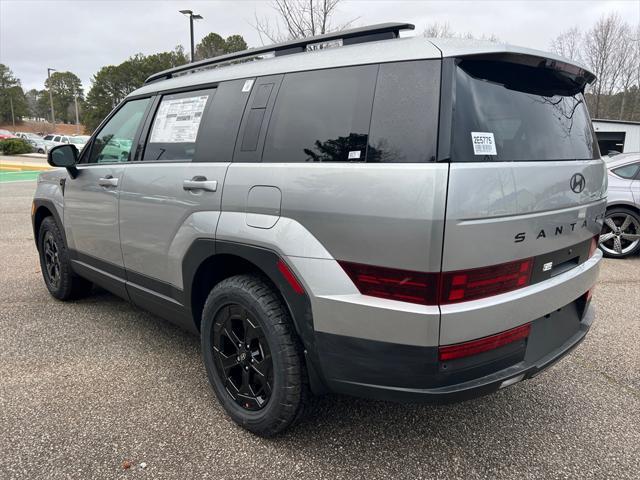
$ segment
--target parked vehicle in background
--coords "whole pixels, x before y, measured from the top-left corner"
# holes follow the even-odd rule
[[[624,258],[640,251],[640,153],[624,153],[604,158],[608,171],[608,201],[604,224],[599,240],[599,245],[606,257],[619,258]]]
[[[449,402],[491,393],[536,375],[574,349],[585,337],[596,315],[590,301],[603,256],[596,246],[606,207],[606,169],[598,150],[582,92],[596,77],[580,65],[549,53],[486,42],[399,37],[399,31],[414,25],[383,23],[226,55],[153,74],[105,119],[80,154],[73,144],[54,147],[47,160],[57,169],[40,174],[33,206],[33,226],[45,284],[53,297],[64,300],[90,293],[92,282],[200,335],[204,364],[219,402],[236,423],[261,435],[275,435],[303,416],[312,393],[334,392],[395,401]]]
[[[80,135],[75,135],[68,138],[70,143],[75,145],[79,152],[83,149],[90,138],[90,136]]]
[[[27,132],[16,132],[16,136],[25,140],[31,144],[35,152],[43,154],[46,153],[46,147],[44,139],[38,135],[33,133]]]
[[[16,135],[15,135],[9,131],[8,130],[0,129],[0,140],[11,138],[17,138]]]
[[[66,144],[70,143],[69,136],[65,135],[55,134],[49,134],[44,137],[45,148],[47,152],[52,148],[58,145]]]

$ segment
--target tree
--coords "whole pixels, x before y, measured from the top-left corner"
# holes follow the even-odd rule
[[[28,115],[28,105],[19,80],[14,75],[12,71],[5,64],[0,64],[0,120],[4,122],[20,121],[24,117]]]
[[[30,89],[25,95],[27,102],[30,116],[36,119],[48,119],[50,111],[48,92],[45,90],[38,91],[37,89]]]
[[[439,22],[433,22],[427,26],[423,32],[423,36],[430,38],[452,38],[473,39],[477,39],[497,43],[501,40],[494,34],[485,35],[485,34],[478,38],[469,32],[465,33],[458,33],[453,30],[448,22],[441,23]]]
[[[337,25],[333,25],[333,18],[337,11],[340,0],[272,0],[271,6],[276,15],[275,23],[266,17],[260,18],[256,16],[254,26],[258,33],[263,44],[265,43],[265,38],[272,43],[278,43],[283,41],[308,37],[344,29],[352,25],[358,18],[349,20]]]
[[[53,97],[54,107],[56,117],[65,123],[70,123],[75,122],[75,110],[74,106],[76,98],[82,99],[84,94],[80,78],[72,72],[67,71],[65,72],[53,72],[50,77],[45,82],[46,95],[50,89]]]
[[[212,32],[202,38],[200,43],[196,46],[195,55],[195,59],[199,60],[218,56],[224,54],[226,49],[226,43],[223,37],[216,33]]]
[[[578,27],[573,27],[563,32],[550,43],[550,50],[559,55],[575,61],[581,61],[582,53],[583,36]]]
[[[225,40],[226,44],[226,53],[230,53],[235,52],[246,50],[248,47],[247,43],[241,35],[236,34],[230,36]]]
[[[584,59],[597,78],[589,90],[594,95],[594,104],[592,108],[592,112],[596,118],[600,118],[603,108],[602,100],[603,94],[612,95],[616,87],[620,74],[620,68],[618,52],[625,40],[624,35],[624,23],[617,14],[613,13],[606,16],[602,16],[596,24],[585,33],[584,52]]]
[[[182,47],[178,46],[173,51],[160,53],[146,56],[142,54],[136,54],[117,66],[111,65],[102,68],[92,77],[92,86],[87,96],[84,105],[84,113],[83,122],[89,132],[93,131],[104,118],[130,93],[143,85],[147,77],[154,73],[188,63],[188,59]]]
[[[226,40],[218,34],[214,32],[211,32],[202,39],[200,43],[197,44],[195,52],[195,58],[199,60],[216,57],[225,54],[245,50],[248,48],[244,38],[240,35],[230,35]]]

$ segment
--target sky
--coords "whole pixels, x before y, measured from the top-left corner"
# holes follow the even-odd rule
[[[103,66],[120,63],[136,53],[150,54],[170,50],[180,44],[189,52],[189,32],[188,19],[177,11],[189,8],[205,18],[195,23],[195,42],[213,30],[224,37],[241,33],[250,47],[263,45],[254,27],[255,17],[270,17],[274,15],[268,0],[69,0],[0,0],[0,62],[8,66],[21,81],[25,91],[34,88],[42,89],[48,67],[61,71],[72,71],[81,78],[86,93],[90,89],[92,76]],[[343,0],[335,17],[336,25],[355,18],[355,26],[392,21],[408,22],[416,25],[415,33],[420,35],[431,22],[448,23],[454,31],[480,36],[493,34],[503,41],[532,48],[547,50],[553,37],[574,26],[587,30],[601,15],[616,12],[632,25],[640,22],[640,0],[503,0],[499,1],[417,0]]]

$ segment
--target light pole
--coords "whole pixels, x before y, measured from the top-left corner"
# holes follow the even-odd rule
[[[51,85],[50,80],[50,72],[52,71],[56,71],[55,69],[51,68],[47,68],[47,71],[49,83],[49,93],[50,99],[51,113],[51,117],[54,133],[55,131],[55,118],[53,101]]]
[[[198,14],[194,14],[192,10],[180,10],[179,12],[189,17],[190,27],[190,42],[191,62],[194,63],[194,35],[193,20],[200,20],[204,18]]]
[[[78,108],[77,95],[74,95],[75,110],[76,126],[76,134],[78,134],[80,133],[79,126],[79,115]]]

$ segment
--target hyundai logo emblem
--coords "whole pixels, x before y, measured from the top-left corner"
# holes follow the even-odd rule
[[[583,175],[579,173],[575,173],[571,178],[570,183],[570,187],[572,191],[576,193],[580,193],[584,190],[586,183],[586,181]]]

